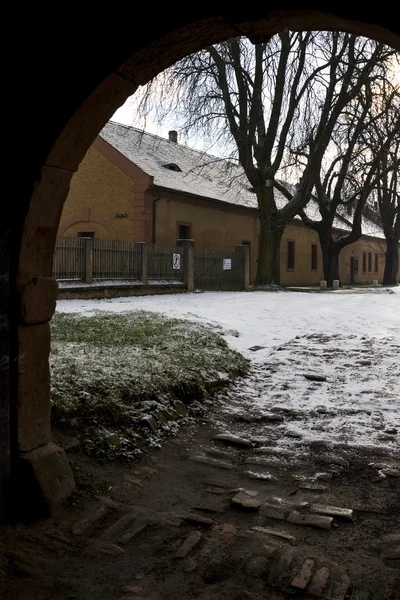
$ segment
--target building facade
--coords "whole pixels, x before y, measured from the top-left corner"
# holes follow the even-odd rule
[[[257,252],[259,236],[259,218],[256,199],[237,165],[176,143],[176,132],[170,132],[170,139],[164,139],[123,125],[109,122],[89,150],[72,180],[69,194],[63,210],[58,234],[66,236],[88,236],[118,240],[174,245],[181,239],[193,239],[196,246],[214,250],[233,251],[237,245],[248,245],[250,249],[250,278],[254,281],[257,265]],[[286,285],[316,284],[323,278],[322,257],[317,233],[303,225],[301,219],[295,219],[286,227],[281,244],[281,284]],[[340,254],[340,276],[342,282],[370,283],[374,280],[382,281],[385,262],[385,244],[382,229],[365,219],[363,225],[363,236],[356,242],[346,247]],[[337,236],[349,230],[349,223],[339,216],[335,221]],[[277,203],[284,203],[285,199],[277,192]],[[317,210],[311,206],[308,210]]]

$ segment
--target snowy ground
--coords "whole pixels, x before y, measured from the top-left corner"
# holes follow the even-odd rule
[[[223,328],[230,345],[252,359],[253,366],[250,376],[244,381],[238,381],[229,394],[224,406],[225,411],[236,414],[266,416],[274,412],[291,416],[279,425],[274,424],[274,433],[284,440],[301,438],[304,442],[323,439],[343,446],[378,447],[390,451],[399,450],[400,416],[400,287],[389,292],[383,289],[362,293],[335,293],[325,294],[285,292],[209,293],[122,298],[107,300],[64,300],[57,303],[57,311],[91,314],[95,311],[123,312],[140,309],[160,312],[166,315],[204,321]],[[326,376],[325,383],[306,380],[305,373]],[[256,346],[263,348],[250,350]]]

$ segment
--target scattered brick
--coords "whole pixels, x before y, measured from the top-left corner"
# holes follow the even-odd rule
[[[213,440],[222,442],[231,445],[246,448],[252,448],[253,445],[251,441],[247,439],[236,436],[225,434],[219,434],[215,436],[214,435]]]
[[[257,456],[255,457],[251,457],[245,460],[245,464],[252,464],[277,468],[283,468],[287,466],[287,462],[277,459],[279,458],[273,457],[268,458],[261,456]]]
[[[263,533],[267,535],[270,535],[284,539],[288,541],[293,545],[297,545],[297,538],[285,532],[272,529],[258,526],[254,526],[256,527],[252,527],[252,530],[258,532]]]
[[[325,382],[327,379],[327,377],[325,376],[314,374],[308,373],[310,374],[303,374],[303,375],[307,380],[319,382]]]
[[[242,474],[250,478],[250,479],[266,481],[275,481],[277,477],[275,477],[269,473],[257,473],[250,471],[243,471]]]
[[[382,473],[387,476],[394,477],[400,477],[400,469],[390,468],[384,468],[383,470],[382,468]]]
[[[118,511],[120,508],[119,504],[110,498],[105,496],[97,496],[97,499],[102,503],[108,507],[114,510]]]
[[[179,559],[185,557],[200,541],[203,535],[199,531],[195,531],[190,533],[183,543],[173,556],[173,558]]]
[[[140,480],[130,477],[132,476],[126,475],[124,477],[124,487],[132,487],[132,485],[142,488],[142,483]]]
[[[226,451],[225,451],[212,448],[206,450],[206,453],[210,456],[214,457],[228,460],[228,461],[232,459],[232,454]]]
[[[315,472],[314,479],[317,480],[328,481],[332,480],[333,476],[332,473],[322,472],[317,472],[316,474]]]
[[[315,573],[312,579],[308,592],[311,595],[318,598],[321,597],[327,584],[329,577],[329,570],[325,567],[320,567]]]
[[[121,547],[116,544],[111,544],[100,542],[95,545],[94,549],[99,552],[106,555],[118,557],[122,556],[124,554],[124,550]]]
[[[182,517],[186,520],[190,522],[198,525],[207,526],[211,526],[214,522],[213,520],[207,517],[202,516],[195,513],[188,512]]]
[[[259,514],[263,516],[279,520],[285,520],[288,513],[288,509],[282,506],[277,506],[272,504],[264,504],[260,507]]]
[[[381,554],[381,558],[391,560],[400,559],[400,545],[392,549],[388,549],[382,552]]]
[[[333,521],[333,518],[327,516],[306,514],[302,514],[296,511],[292,511],[287,518],[287,521],[291,523],[300,525],[311,526],[324,529],[330,529],[331,525]]]
[[[230,538],[236,535],[237,531],[236,527],[232,524],[228,523],[221,523],[223,524],[213,526],[213,532],[214,532],[221,536],[226,538]]]
[[[374,483],[379,482],[386,479],[388,477],[381,471],[379,471],[378,475],[372,479],[373,484]]]
[[[227,470],[231,470],[233,469],[233,465],[229,463],[211,458],[206,457],[206,456],[199,455],[197,456],[190,457],[190,460],[218,468],[221,468]]]
[[[296,574],[291,583],[291,586],[301,590],[304,590],[311,578],[314,565],[314,560],[310,559],[306,559],[302,565],[298,573]]]
[[[343,575],[340,579],[332,581],[331,586],[329,590],[328,596],[329,600],[344,600],[348,589],[350,584],[350,580],[347,576]]]
[[[329,490],[328,486],[325,486],[321,484],[318,484],[310,482],[310,483],[306,482],[302,482],[297,486],[301,489],[303,489],[316,492],[321,492]]]
[[[262,420],[270,421],[283,422],[285,419],[286,418],[282,415],[276,413],[270,412],[272,413],[265,412],[263,413],[262,414]]]
[[[279,497],[274,496],[266,499],[268,502],[276,506],[286,507],[290,511],[296,509],[303,509],[309,506],[309,503],[306,501],[295,501],[289,500]]]
[[[350,465],[349,461],[339,456],[334,455],[330,454],[325,454],[327,455],[322,455],[318,457],[318,460],[326,464],[336,465],[341,466],[348,468]]]
[[[262,501],[253,494],[255,493],[249,493],[243,490],[235,495],[232,499],[232,504],[241,508],[249,510],[256,510],[262,505]]]
[[[312,504],[310,507],[310,512],[320,514],[331,516],[338,518],[341,518],[352,521],[353,519],[353,510],[351,509],[336,507],[327,505],[319,504]]]

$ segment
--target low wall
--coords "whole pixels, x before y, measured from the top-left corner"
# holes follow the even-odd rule
[[[58,299],[93,299],[114,298],[124,296],[138,296],[167,294],[182,293],[187,292],[187,286],[180,282],[149,282],[147,285],[140,282],[112,281],[108,282],[104,281],[96,281],[91,284],[59,282],[59,288]]]

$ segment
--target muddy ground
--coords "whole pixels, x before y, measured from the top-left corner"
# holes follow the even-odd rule
[[[397,600],[400,596],[400,479],[398,473],[399,453],[378,446],[367,449],[322,439],[303,440],[299,434],[286,436],[282,445],[282,423],[296,424],[296,411],[275,409],[275,417],[246,409],[233,414],[225,410],[223,397],[195,426],[183,427],[178,435],[165,441],[162,450],[151,451],[140,462],[132,464],[102,464],[81,453],[67,436],[56,440],[70,449],[68,455],[78,483],[77,493],[50,519],[28,524],[4,524],[0,526],[0,569],[2,598],[9,600],[141,600],[212,599],[250,600],[323,597],[328,600]],[[335,516],[334,510],[321,508],[321,504],[354,511]],[[240,439],[213,439],[217,434],[227,431]]]

